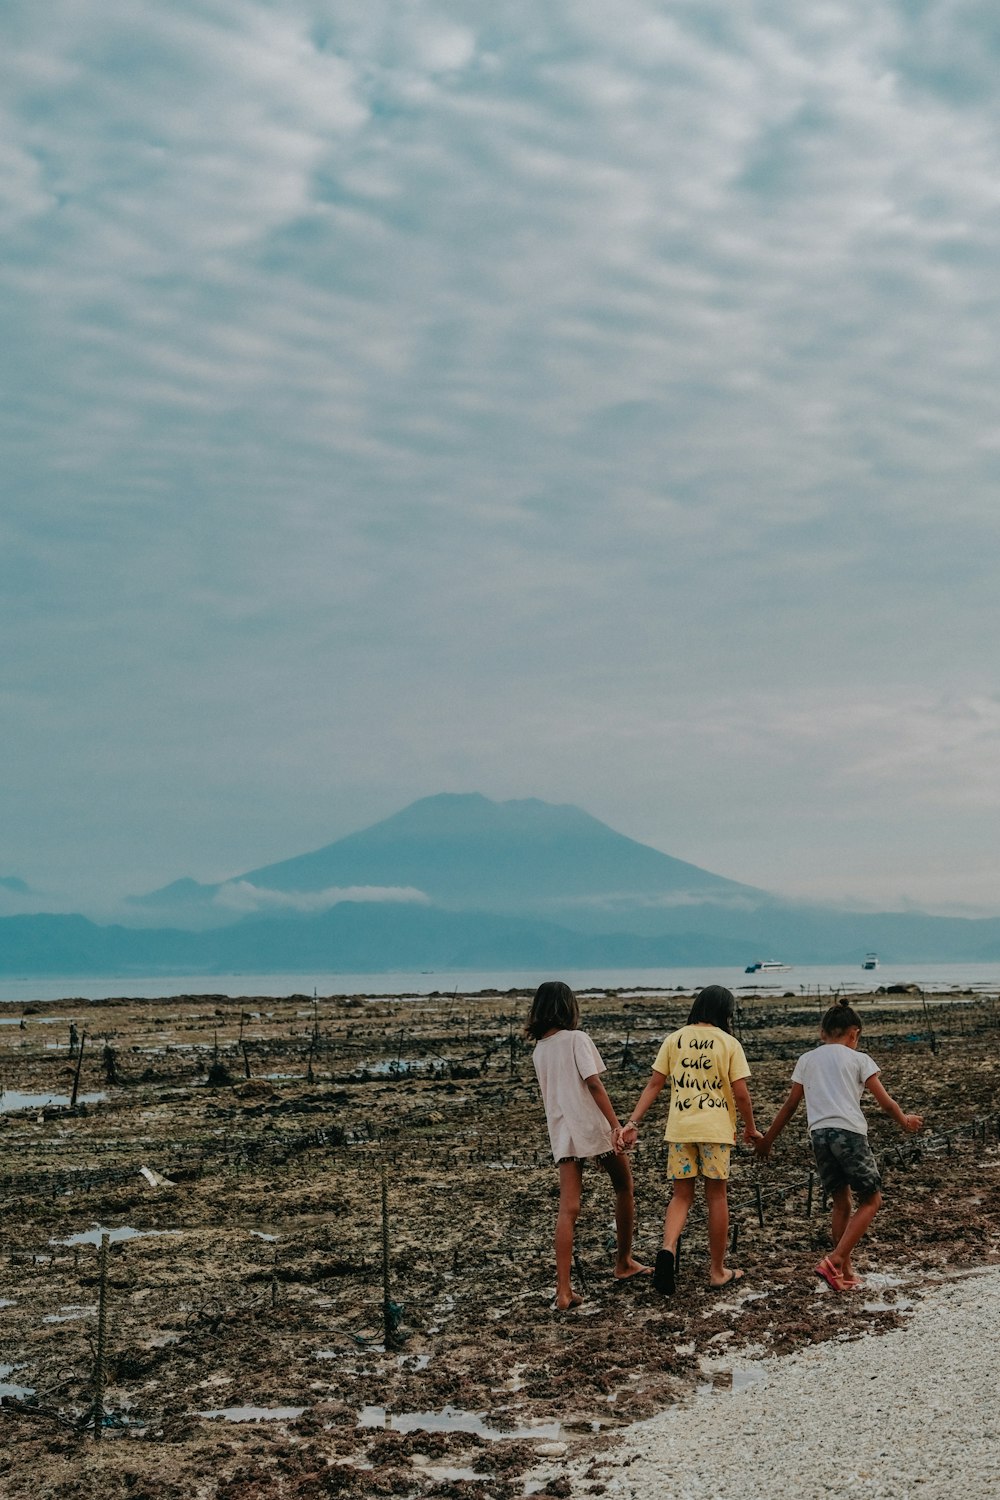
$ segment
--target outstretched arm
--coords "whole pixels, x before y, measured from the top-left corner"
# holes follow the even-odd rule
[[[899,1105],[889,1094],[882,1084],[877,1074],[872,1074],[866,1081],[866,1087],[883,1111],[893,1119],[908,1133],[915,1133],[923,1128],[923,1117],[913,1114],[905,1114]]]
[[[755,1144],[762,1138],[755,1125],[751,1098],[746,1079],[735,1080],[731,1085],[735,1104],[744,1122],[744,1144]]]
[[[792,1118],[804,1096],[804,1090],[801,1084],[793,1083],[786,1099],[768,1129],[760,1140],[755,1143],[755,1148],[759,1155],[767,1156],[774,1141]]]
[[[666,1075],[653,1070],[651,1076],[630,1116],[628,1124],[620,1130],[616,1143],[616,1149],[626,1149],[634,1145],[638,1135],[638,1125],[646,1113],[658,1097],[666,1081]]]

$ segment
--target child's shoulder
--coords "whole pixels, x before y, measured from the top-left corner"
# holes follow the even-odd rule
[[[580,1045],[589,1046],[594,1044],[588,1033],[580,1028],[575,1028],[560,1028],[549,1033],[541,1039],[539,1045],[543,1042],[554,1042],[558,1045],[574,1048]]]
[[[793,1067],[793,1078],[797,1079],[811,1069],[815,1062],[817,1055],[823,1050],[821,1045],[816,1045],[801,1053],[798,1057]]]

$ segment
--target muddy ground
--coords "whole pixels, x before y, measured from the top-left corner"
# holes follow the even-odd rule
[[[0,1026],[0,1180],[4,1209],[0,1256],[0,1494],[7,1500],[72,1497],[245,1500],[255,1497],[465,1496],[570,1495],[564,1454],[594,1459],[577,1493],[603,1493],[602,1459],[616,1430],[776,1353],[896,1326],[935,1276],[1000,1259],[997,1063],[1000,1010],[988,996],[861,996],[866,1048],[880,1062],[889,1092],[928,1121],[923,1138],[905,1138],[877,1111],[871,1118],[875,1152],[888,1153],[886,1207],[857,1261],[870,1278],[863,1293],[834,1297],[810,1272],[829,1238],[818,1186],[811,1188],[805,1120],[790,1125],[767,1167],[738,1152],[729,1196],[743,1286],[722,1293],[708,1287],[703,1214],[698,1203],[683,1244],[677,1297],[666,1302],[644,1281],[613,1281],[611,1199],[603,1173],[590,1174],[578,1235],[578,1271],[588,1298],[576,1314],[554,1314],[551,1239],[558,1191],[528,1049],[518,1038],[528,996],[514,993],[398,1000],[361,997],[66,1001],[7,1010]],[[584,998],[584,1022],[609,1064],[608,1086],[622,1119],[636,1100],[662,1035],[686,1019],[686,994],[602,992]],[[740,1019],[758,1122],[766,1124],[787,1090],[792,1059],[813,1042],[826,997],[744,997]],[[658,1129],[647,1129],[634,1159],[639,1207],[638,1254],[654,1256],[666,1193]],[[102,1440],[93,1437],[101,1229],[132,1232],[108,1249]],[[18,1094],[68,1096],[77,1083],[78,1107],[23,1102]],[[444,1430],[397,1430],[416,1414],[444,1415]],[[389,1308],[384,1295],[382,1185],[388,1206]],[[70,1023],[84,1039],[82,1063],[70,1050]],[[255,1408],[285,1415],[239,1422]],[[139,1168],[170,1180],[151,1186]]]

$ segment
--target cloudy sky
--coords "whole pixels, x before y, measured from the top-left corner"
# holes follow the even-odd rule
[[[0,53],[2,745],[0,873],[91,907],[186,874],[214,880],[318,846],[440,790],[574,802],[631,836],[726,875],[798,896],[1000,911],[1000,537],[1000,18],[987,0],[614,0],[49,0],[7,0]]]

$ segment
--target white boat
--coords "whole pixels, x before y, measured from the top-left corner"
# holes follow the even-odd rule
[[[879,965],[879,960],[876,952],[870,952],[865,955],[862,965],[862,969],[868,971],[873,971],[878,969]]]
[[[783,962],[774,960],[758,961],[746,966],[745,973],[768,972],[789,972],[792,966]]]

